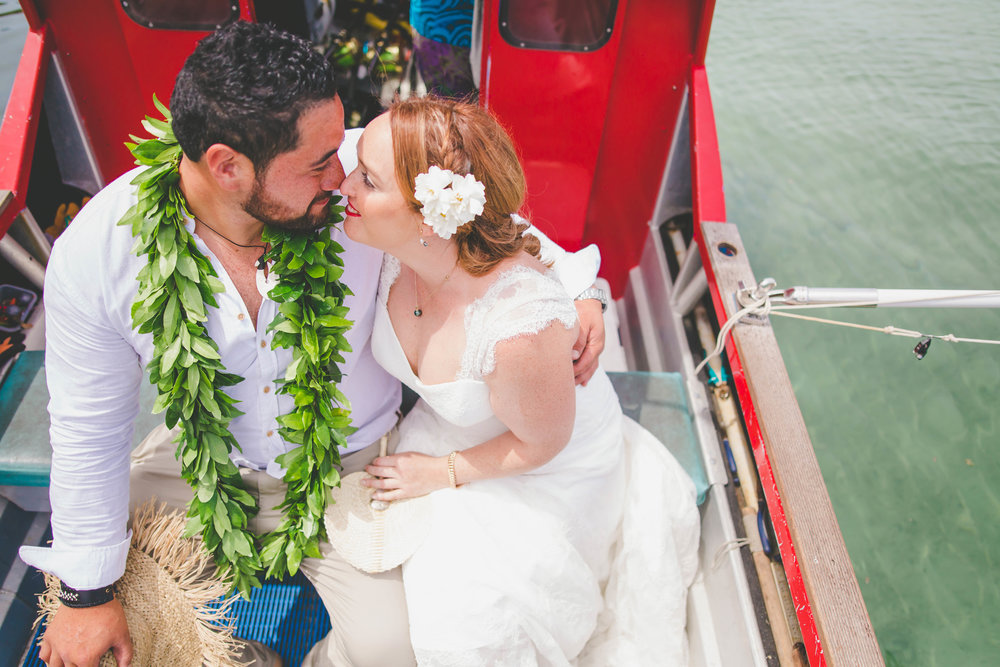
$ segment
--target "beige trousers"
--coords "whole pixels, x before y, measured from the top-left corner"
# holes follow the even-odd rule
[[[364,573],[345,562],[327,542],[321,545],[322,558],[307,558],[302,561],[301,568],[318,592],[331,618],[332,630],[307,655],[302,667],[395,667],[415,664],[409,637],[407,612],[399,567],[377,575]],[[130,503],[133,510],[152,497],[184,512],[193,493],[180,476],[180,463],[175,457],[174,432],[160,425],[133,451],[130,479]],[[275,528],[282,516],[275,508],[284,500],[286,484],[264,472],[240,468],[246,490],[257,499],[261,510],[249,526],[255,533],[262,534]],[[378,442],[342,458],[343,475],[361,470],[378,455]]]

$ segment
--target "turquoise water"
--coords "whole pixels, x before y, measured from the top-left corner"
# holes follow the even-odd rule
[[[707,60],[723,163],[729,221],[739,224],[756,277],[774,276],[781,285],[1000,289],[1000,13],[994,1],[971,0],[943,3],[929,0],[729,2],[718,0]],[[994,665],[1000,663],[1000,417],[996,408],[1000,363],[1000,346],[934,342],[924,361],[912,355],[913,339],[774,318],[777,335],[880,643],[889,665]],[[810,314],[881,326],[889,324],[929,333],[1000,339],[1000,310],[826,310]]]
[[[739,224],[757,277],[773,276],[783,285],[1000,289],[1000,10],[987,0],[861,2],[857,0],[741,2],[718,0],[707,62],[723,159],[729,221]],[[1000,419],[995,408],[1000,370],[1000,347],[935,342],[923,362],[911,355],[914,340],[774,318],[776,330],[880,644],[890,665],[994,665],[1000,648]],[[881,310],[819,313],[859,322],[976,338],[1000,338],[1000,311]],[[0,93],[4,101],[24,39],[22,16],[0,17]],[[10,0],[0,0],[0,14],[17,6]]]
[[[8,97],[14,78],[18,61],[24,45],[27,25],[19,6],[16,0],[0,0],[0,108],[6,108]]]

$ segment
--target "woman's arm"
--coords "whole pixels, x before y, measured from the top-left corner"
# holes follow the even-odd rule
[[[541,245],[541,259],[552,267],[569,296],[575,300],[580,326],[578,337],[573,347],[575,374],[577,384],[586,385],[598,368],[600,355],[605,345],[605,326],[601,303],[591,298],[577,299],[586,289],[594,287],[601,261],[600,252],[594,243],[573,253],[565,250],[532,225],[524,232],[536,237]],[[529,221],[513,213],[514,222],[531,225]]]
[[[575,418],[575,395],[574,372],[569,353],[577,336],[577,328],[568,329],[559,322],[555,321],[537,335],[515,337],[496,345],[496,370],[484,378],[489,387],[491,404],[496,415],[510,430],[497,437],[457,453],[454,462],[456,483],[462,484],[474,481],[517,475],[537,468],[554,458],[569,442]],[[365,485],[379,489],[373,497],[377,499],[390,500],[419,496],[449,485],[448,457],[435,457],[408,452],[376,459],[366,470],[379,479],[366,480]]]

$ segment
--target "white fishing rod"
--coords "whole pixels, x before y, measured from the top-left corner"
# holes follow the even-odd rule
[[[780,303],[789,306],[892,307],[911,308],[1000,308],[1000,290],[937,290],[915,289],[838,288],[795,286],[776,294],[769,293],[773,307]]]

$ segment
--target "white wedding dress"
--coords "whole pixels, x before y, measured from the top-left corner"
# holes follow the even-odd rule
[[[693,483],[655,437],[624,416],[608,377],[600,369],[586,387],[578,387],[575,423],[571,441],[553,460],[529,473],[432,492],[432,519],[428,537],[402,568],[415,656],[421,666],[648,665],[686,665],[685,595],[696,568],[699,523]],[[572,327],[577,312],[558,280],[521,266],[501,272],[484,296],[469,306],[465,316],[466,343],[460,371],[454,381],[426,386],[415,376],[397,339],[386,308],[387,295],[400,270],[397,259],[387,256],[383,269],[371,348],[379,363],[418,393],[421,399],[401,423],[398,451],[415,451],[438,456],[477,445],[508,430],[491,411],[488,389],[482,378],[494,371],[496,343],[518,336],[532,336],[556,321]]]

